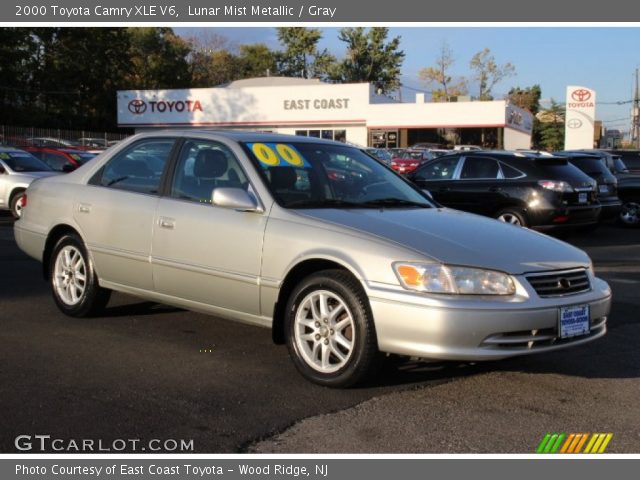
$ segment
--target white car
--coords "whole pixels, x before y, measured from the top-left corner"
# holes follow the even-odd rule
[[[46,164],[29,153],[24,151],[13,148],[0,147],[0,209],[5,210],[10,210],[15,218],[20,218],[24,202],[24,193],[28,186],[36,179],[58,174]]]

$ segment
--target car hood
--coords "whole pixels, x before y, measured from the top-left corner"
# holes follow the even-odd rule
[[[297,210],[303,215],[322,221],[378,237],[404,246],[442,263],[493,269],[513,274],[590,266],[590,259],[583,251],[550,237],[527,229],[506,224],[489,218],[448,209],[421,209],[339,209]],[[396,260],[413,260],[409,258]]]

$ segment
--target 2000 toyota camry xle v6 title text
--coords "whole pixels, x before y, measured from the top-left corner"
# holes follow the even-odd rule
[[[15,226],[16,241],[25,252],[42,261],[56,303],[64,313],[75,316],[93,315],[107,303],[111,289],[252,324],[272,327],[274,340],[287,343],[294,364],[307,379],[328,386],[348,386],[363,380],[374,371],[382,352],[436,359],[483,360],[551,350],[587,342],[605,334],[612,293],[605,282],[595,277],[590,260],[584,252],[546,236],[486,218],[438,207],[427,195],[357,148],[321,139],[233,132],[164,131],[138,135],[70,174],[36,181],[28,188],[23,216]]]

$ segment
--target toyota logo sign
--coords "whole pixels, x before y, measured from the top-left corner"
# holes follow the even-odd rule
[[[142,114],[147,110],[147,106],[146,102],[140,99],[134,99],[129,102],[128,106],[128,110],[133,114],[138,115]]]
[[[571,118],[573,119],[569,119],[567,123],[568,128],[575,129],[576,129],[580,128],[583,124],[581,120],[576,118]]]
[[[577,102],[584,102],[588,101],[591,97],[591,93],[589,90],[585,89],[576,89],[578,90],[574,90],[571,94],[572,99]]]

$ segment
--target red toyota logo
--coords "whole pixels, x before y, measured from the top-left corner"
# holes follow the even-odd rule
[[[138,115],[142,114],[147,110],[147,106],[146,102],[140,99],[134,99],[129,102],[128,106],[128,110],[133,114]]]
[[[574,90],[571,94],[572,99],[577,102],[584,102],[588,101],[591,97],[591,93],[589,90],[585,89],[577,89],[579,90]]]

